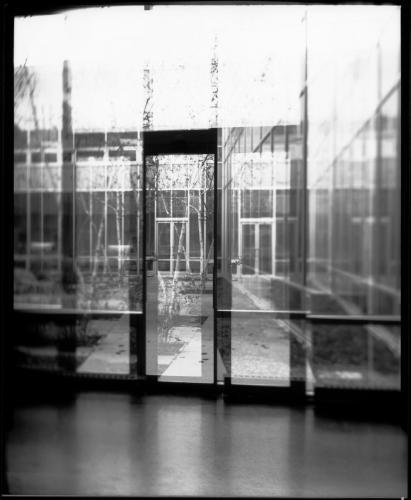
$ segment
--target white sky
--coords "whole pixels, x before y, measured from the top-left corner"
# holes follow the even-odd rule
[[[268,125],[282,121],[296,123],[300,121],[299,93],[301,89],[305,30],[302,21],[305,11],[303,6],[254,5],[248,6],[173,6],[156,6],[145,12],[142,6],[81,9],[60,14],[15,19],[15,66],[24,63],[36,67],[39,77],[37,102],[41,120],[48,126],[61,124],[61,80],[63,59],[70,59],[72,70],[74,127],[79,128],[140,129],[144,97],[142,81],[144,64],[149,64],[154,82],[154,129],[209,127],[212,121],[211,109],[210,64],[215,36],[218,40],[219,82],[219,126]],[[349,58],[374,47],[387,19],[395,17],[399,29],[399,8],[394,6],[356,6],[309,6],[308,40],[312,56],[310,63],[310,79],[322,74],[329,58]],[[397,42],[395,31],[388,36],[394,46]]]

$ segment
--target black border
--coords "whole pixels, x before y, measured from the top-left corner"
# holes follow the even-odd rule
[[[1,326],[0,332],[1,338],[1,438],[2,454],[1,483],[2,493],[8,493],[7,471],[5,447],[5,439],[7,431],[12,426],[13,416],[12,400],[13,396],[13,381],[12,336],[9,329],[12,324],[13,292],[13,270],[10,264],[13,260],[13,226],[9,216],[11,209],[14,205],[13,192],[13,146],[14,96],[14,72],[13,59],[14,37],[14,26],[13,13],[8,6],[2,5],[1,18],[1,100],[1,178],[0,183],[1,187],[0,202],[1,238],[3,242],[0,246],[0,302],[3,309],[0,314]]]
[[[13,205],[13,173],[11,168],[6,168],[13,163],[13,109],[12,105],[14,92],[13,79],[13,21],[15,16],[58,13],[68,9],[92,7],[98,7],[104,5],[144,5],[144,2],[105,2],[45,1],[29,2],[17,1],[14,5],[2,3],[1,10],[1,106],[1,155],[2,163],[1,174],[0,217],[1,221],[0,288],[0,301],[3,308],[1,316],[1,419],[2,459],[1,483],[3,495],[8,493],[5,456],[5,433],[12,420],[11,400],[16,381],[12,363],[11,335],[6,335],[12,327],[13,306],[12,301],[13,270],[10,264],[13,258],[13,225],[9,216],[10,209]],[[401,139],[401,177],[402,181],[401,208],[401,230],[402,300],[401,317],[402,321],[401,338],[401,376],[402,380],[401,393],[402,421],[403,428],[408,432],[410,375],[409,370],[410,344],[408,337],[410,321],[410,266],[409,262],[410,248],[409,241],[411,213],[410,184],[410,123],[411,109],[409,96],[410,90],[411,19],[409,1],[403,0],[394,2],[361,2],[361,4],[392,4],[401,6]],[[225,2],[174,2],[178,4],[248,4],[252,2]],[[314,4],[334,5],[339,4],[355,4],[359,2],[338,2],[318,1]],[[84,389],[84,382],[80,380],[75,389]],[[104,379],[103,390],[107,390],[108,379]],[[301,2],[275,2],[286,4],[301,4]],[[272,4],[272,1],[259,1],[258,4]],[[133,380],[131,389],[135,390],[137,384]],[[121,387],[115,383],[115,389]],[[155,5],[160,2],[150,2]],[[59,378],[58,383],[64,383]]]

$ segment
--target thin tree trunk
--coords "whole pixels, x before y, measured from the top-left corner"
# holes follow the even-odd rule
[[[205,262],[205,271],[202,276],[201,285],[201,293],[203,293],[205,289],[206,279],[207,281],[207,275],[208,265],[210,261],[211,257],[211,253],[213,249],[214,243],[214,236],[210,244],[210,246],[208,252],[207,259]]]
[[[120,246],[121,244],[121,221],[120,204],[121,206],[120,199],[120,194],[117,190],[116,197],[116,231],[118,247],[118,259],[117,266],[119,274],[121,271],[121,251],[122,251]],[[119,278],[120,280],[120,275]]]
[[[182,251],[183,247],[183,238],[185,234],[186,224],[182,221],[179,237],[177,252],[173,274],[173,279],[171,287],[171,294],[170,301],[168,305],[168,313],[167,315],[170,322],[173,317],[178,313],[178,307],[177,309],[178,301],[177,291],[178,285],[178,273],[179,265],[181,260],[180,255]],[[168,327],[165,333],[165,340],[168,341],[169,329]]]
[[[96,299],[95,295],[96,291],[95,288],[97,275],[98,265],[98,258],[101,247],[101,241],[104,225],[104,216],[102,216],[101,219],[99,228],[97,236],[97,240],[95,248],[93,267],[91,279],[91,291],[92,295],[91,300],[91,307],[95,307],[94,306]]]

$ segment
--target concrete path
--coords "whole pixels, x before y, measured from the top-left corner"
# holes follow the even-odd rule
[[[194,326],[182,326],[171,329],[170,336],[176,336],[184,342],[184,346],[171,362],[171,363],[159,378],[162,381],[169,377],[173,377],[174,381],[178,377],[201,377],[201,328]]]
[[[104,335],[97,344],[90,356],[77,368],[77,372],[82,373],[96,373],[125,374],[129,374],[129,315],[123,315],[119,320],[92,320],[91,325]]]
[[[289,385],[290,378],[289,355],[289,334],[271,318],[236,318],[234,312],[232,320],[232,378],[240,383],[247,379],[248,383],[259,384],[270,383],[276,385]],[[190,316],[206,315],[207,319],[203,324],[172,327],[169,340],[175,339],[184,342],[182,349],[175,355],[159,355],[155,365],[169,365],[158,379],[162,381],[202,382],[210,384],[213,380],[213,325],[212,295],[199,297],[184,304],[180,313]],[[93,320],[91,326],[104,335],[86,361],[76,370],[81,373],[98,373],[125,374],[129,373],[129,315],[124,315],[118,320]],[[236,283],[236,293],[247,297],[259,309],[267,309],[269,304],[246,289],[243,285]]]
[[[160,381],[177,381],[186,382],[209,383],[213,383],[213,351],[212,338],[213,316],[210,314],[202,326],[180,326],[172,328],[170,335],[171,338],[177,338],[184,342],[184,346],[172,360],[168,367],[159,378]]]

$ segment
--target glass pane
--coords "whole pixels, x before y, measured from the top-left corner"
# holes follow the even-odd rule
[[[168,191],[164,190],[165,191],[162,191],[158,197],[157,206],[157,217],[171,217],[172,215],[171,203],[172,197],[172,193]]]
[[[316,387],[329,387],[400,390],[400,328],[396,326],[377,325],[371,324],[362,326],[346,324],[331,324],[312,325],[312,364]]]
[[[173,191],[172,196],[172,213],[173,217],[187,217],[189,208],[188,203],[188,193],[185,191],[178,190],[180,191]]]
[[[27,197],[25,193],[19,193],[14,195],[14,243],[15,261],[17,256],[24,256],[27,252],[27,228],[26,223],[27,207],[26,209]]]
[[[16,312],[25,329],[18,341],[19,363],[28,366],[73,372],[110,373],[136,376],[136,330],[131,325],[130,313],[141,312],[141,217],[142,213],[141,180],[141,161],[137,154],[137,131],[131,132],[133,142],[123,146],[134,152],[132,162],[125,158],[111,169],[106,161],[118,146],[108,142],[107,134],[86,127],[81,133],[73,129],[73,108],[69,82],[72,76],[70,62],[29,67],[22,65],[16,67],[16,161],[21,169],[23,159],[27,174],[27,183],[19,172],[17,179],[17,194],[24,197],[24,205],[17,197],[16,210],[16,259],[14,298]],[[30,100],[26,100],[31,82],[36,82]],[[41,118],[36,122],[36,113],[41,113]],[[24,159],[19,148],[24,148]]]
[[[199,231],[201,226],[201,212],[198,208],[200,205],[200,199],[198,195],[190,193],[190,210],[189,233],[189,246],[190,256],[195,257],[200,257],[201,252],[200,245]]]
[[[158,244],[158,250],[157,252],[159,260],[170,259],[170,223],[158,223],[157,227],[158,233],[157,232]]]
[[[262,127],[268,142],[261,152],[255,152],[255,143],[261,136],[261,127],[240,127],[223,130],[223,134],[226,139],[222,151],[222,181],[218,187],[221,191],[221,212],[218,220],[222,240],[218,249],[221,256],[221,267],[218,271],[217,306],[222,316],[217,322],[218,355],[221,362],[218,368],[219,377],[230,376],[233,384],[257,384],[288,387],[297,379],[304,385],[306,378],[305,367],[306,345],[297,341],[306,337],[305,323],[289,320],[289,311],[304,310],[305,298],[301,269],[298,264],[302,259],[301,236],[303,232],[302,223],[302,138],[300,129],[293,125],[273,125]],[[238,136],[253,137],[253,146],[244,152],[237,152],[230,147]],[[277,311],[282,311],[281,320],[276,317]],[[245,141],[245,148],[252,141]]]
[[[152,187],[157,206],[164,198],[163,194],[169,195],[173,219],[169,222],[152,221],[157,230],[158,260],[157,272],[147,276],[147,292],[148,296],[146,328],[147,334],[147,374],[159,376],[160,381],[200,382],[209,383],[213,382],[213,264],[212,260],[214,244],[213,235],[213,217],[214,162],[213,155],[164,155],[145,158],[149,169],[156,169],[156,175],[149,171],[147,175],[154,180]],[[182,185],[186,185],[186,190],[177,189]],[[190,255],[199,258],[195,260],[190,259]]]
[[[242,274],[254,274],[256,262],[255,261],[256,252],[255,229],[255,225],[244,224],[242,228],[243,232],[243,237],[242,270]]]
[[[400,206],[401,193],[400,170],[400,85],[398,68],[400,52],[399,33],[399,10],[394,10],[385,19],[378,9],[369,11],[375,18],[366,43],[346,52],[337,40],[344,40],[343,24],[348,25],[350,17],[349,9],[338,20],[338,31],[332,41],[336,56],[330,61],[320,40],[328,29],[324,26],[314,32],[308,20],[309,41],[308,62],[309,67],[322,67],[322,76],[308,89],[311,109],[309,116],[308,168],[310,207],[309,213],[310,245],[308,260],[308,281],[313,291],[310,309],[316,313],[362,314],[369,315],[400,315],[400,229],[401,225]],[[308,14],[313,27],[321,16],[319,10],[314,9]],[[337,20],[337,12],[329,11],[329,19]]]
[[[267,385],[290,386],[290,346],[288,329],[283,321],[274,319],[267,315],[263,316],[254,314],[246,316],[240,314],[232,313],[231,320],[232,337],[231,346],[231,375],[233,384],[256,385]]]
[[[58,315],[47,317],[31,315],[20,315],[17,322],[21,327],[16,336],[16,361],[18,366],[22,367],[47,370],[82,373],[98,373],[124,375],[130,374],[130,325],[129,315],[125,314],[118,317],[76,316],[72,320],[60,319]]]
[[[260,224],[259,229],[259,270],[260,274],[272,274],[272,226],[265,224]]]
[[[173,241],[173,247],[172,252],[173,264],[175,271],[182,271],[186,269],[186,260],[188,257],[186,249],[186,223],[173,223],[174,232]]]

